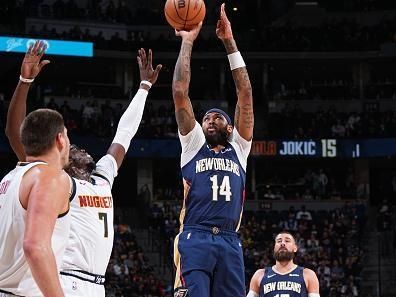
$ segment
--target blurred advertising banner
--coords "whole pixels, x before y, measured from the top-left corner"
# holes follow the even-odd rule
[[[47,46],[46,54],[51,55],[77,56],[86,57],[93,57],[93,42],[85,42],[65,41],[55,40],[43,39]],[[29,38],[25,38],[6,36],[0,36],[0,51],[7,52],[12,52],[25,53],[31,44],[32,44],[38,39]]]

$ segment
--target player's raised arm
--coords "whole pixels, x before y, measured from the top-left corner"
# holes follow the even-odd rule
[[[20,139],[20,128],[23,121],[26,116],[26,102],[29,89],[31,84],[44,66],[51,62],[48,60],[41,60],[47,47],[43,41],[37,41],[30,46],[22,62],[21,69],[20,78],[13,95],[8,109],[5,133],[9,140],[11,146],[20,161],[25,161],[26,156]]]
[[[130,142],[136,133],[141,121],[148,92],[152,85],[157,81],[158,75],[163,65],[157,65],[155,69],[153,69],[152,62],[152,52],[150,48],[147,55],[145,50],[142,47],[138,52],[137,61],[139,66],[141,83],[139,89],[126,110],[120,119],[115,137],[107,153],[112,155],[115,159],[119,168],[121,165],[130,144]]]
[[[191,76],[191,67],[190,67],[193,44],[199,33],[202,26],[202,21],[196,27],[189,31],[176,31],[176,36],[180,36],[182,38],[182,42],[179,54],[174,71],[172,86],[173,101],[175,105],[175,115],[179,130],[182,135],[188,134],[195,126],[195,118],[189,95],[189,88]]]
[[[249,141],[252,139],[253,135],[254,118],[253,111],[253,102],[252,89],[249,77],[245,63],[238,49],[233,35],[230,21],[229,21],[225,12],[225,5],[224,2],[221,6],[220,18],[217,23],[216,32],[219,39],[222,40],[226,50],[230,64],[234,81],[236,88],[238,99],[235,112],[235,117],[234,121],[235,127],[241,136],[245,139]]]

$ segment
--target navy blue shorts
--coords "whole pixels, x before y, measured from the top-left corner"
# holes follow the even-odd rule
[[[175,296],[202,297],[246,297],[245,287],[244,264],[242,246],[237,233],[232,231],[223,231],[215,227],[211,228],[202,226],[184,226],[183,231],[175,238],[174,261],[176,266],[175,291]]]

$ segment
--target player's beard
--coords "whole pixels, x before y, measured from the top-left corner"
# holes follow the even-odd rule
[[[275,259],[276,260],[280,262],[290,261],[294,259],[295,255],[295,253],[287,250],[285,249],[281,249],[277,251],[273,255]]]
[[[226,127],[222,130],[218,130],[216,133],[212,134],[205,133],[206,140],[209,146],[211,147],[215,147],[218,145],[226,146],[228,140],[229,134]]]

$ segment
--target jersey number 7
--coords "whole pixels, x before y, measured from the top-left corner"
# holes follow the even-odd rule
[[[219,188],[218,183],[218,177],[217,175],[213,175],[210,179],[212,183],[212,200],[214,201],[218,201],[218,195],[222,195],[225,196],[225,201],[231,201],[232,192],[231,191],[230,180],[228,175],[224,176],[220,186]]]
[[[104,237],[107,238],[108,236],[108,228],[107,213],[103,213],[99,212],[98,214],[99,216],[99,220],[103,220],[104,222]]]

